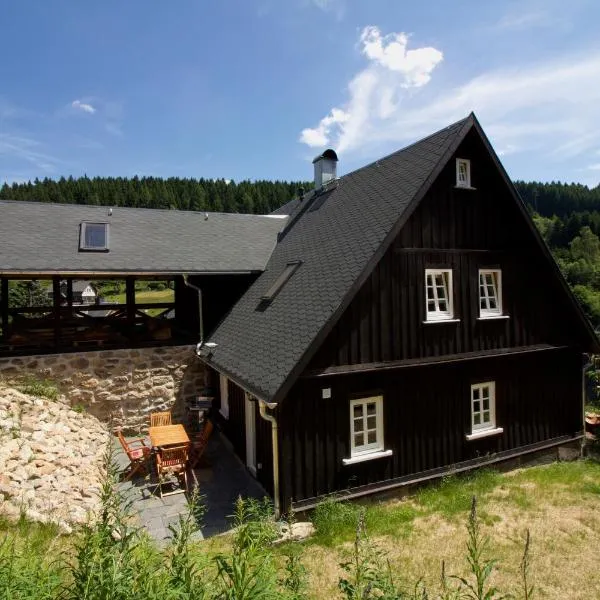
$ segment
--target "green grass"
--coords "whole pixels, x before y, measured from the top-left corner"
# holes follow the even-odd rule
[[[58,397],[58,390],[54,382],[44,379],[38,379],[31,377],[26,377],[18,386],[18,390],[26,394],[33,396],[46,398],[55,401]]]

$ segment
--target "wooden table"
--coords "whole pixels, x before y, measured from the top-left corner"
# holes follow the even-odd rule
[[[190,440],[183,425],[179,424],[173,425],[149,427],[149,436],[153,447],[165,447],[183,445],[190,445]]]

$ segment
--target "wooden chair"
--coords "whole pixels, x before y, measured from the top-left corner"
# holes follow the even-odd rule
[[[160,496],[161,497],[178,493],[183,493],[187,492],[187,475],[186,471],[188,462],[188,445],[183,446],[176,446],[161,449],[156,455],[156,465],[158,477],[158,484]],[[164,493],[162,487],[167,476],[176,476],[179,480],[183,480],[184,487],[170,492]]]
[[[171,425],[172,423],[171,413],[169,410],[165,412],[157,412],[151,413],[151,418],[150,425],[151,427]]]
[[[198,464],[208,444],[209,439],[214,427],[211,420],[206,420],[203,429],[197,439],[192,441],[190,456],[190,468],[194,469]]]
[[[138,438],[133,440],[127,441],[120,430],[116,432],[120,443],[130,462],[129,467],[122,480],[127,481],[137,474],[143,475],[148,474],[147,461],[151,453],[151,448],[147,446],[143,438]]]

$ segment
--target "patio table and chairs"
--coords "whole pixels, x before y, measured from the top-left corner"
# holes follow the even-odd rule
[[[188,457],[190,445],[190,440],[185,429],[182,424],[171,424],[171,413],[157,413],[151,415],[151,425],[149,429],[150,442],[155,451],[156,470],[158,479],[158,489],[161,497],[174,494],[187,492],[187,479]],[[163,487],[172,477],[176,477],[180,483],[180,488],[169,492],[164,492]]]
[[[183,424],[173,423],[170,412],[151,413],[148,432],[149,442],[144,438],[127,441],[120,431],[116,432],[122,447],[130,462],[129,468],[123,477],[126,482],[136,474],[147,475],[150,471],[150,464],[155,466],[158,483],[157,487],[161,497],[168,495],[187,492],[187,470],[196,468],[207,446],[209,438],[213,430],[213,423],[205,417],[203,429],[198,433],[189,435]],[[178,480],[180,487],[168,492],[163,489],[168,483],[173,483],[174,478]]]

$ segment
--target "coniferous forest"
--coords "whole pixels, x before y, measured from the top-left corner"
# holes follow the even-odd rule
[[[266,214],[284,204],[296,195],[299,188],[308,189],[313,185],[309,182],[261,181],[242,181],[238,183],[226,180],[143,177],[124,178],[118,177],[70,178],[48,179],[25,183],[5,184],[0,189],[0,199],[149,208]],[[516,181],[516,188],[532,214],[535,222],[594,326],[600,328],[600,185],[592,189],[581,184],[547,183]]]

